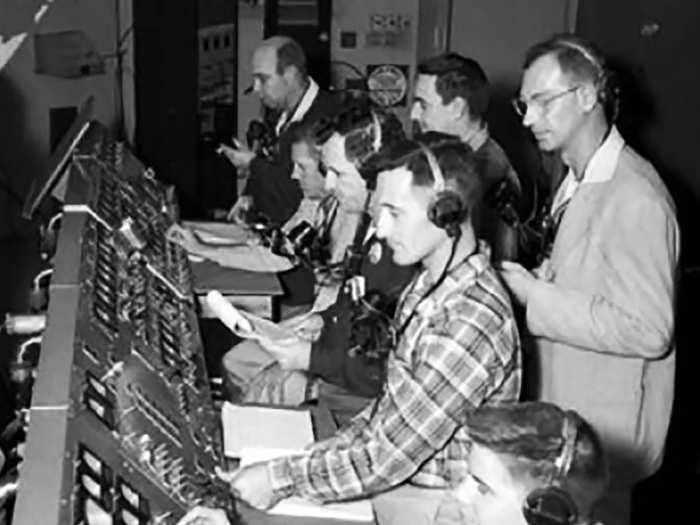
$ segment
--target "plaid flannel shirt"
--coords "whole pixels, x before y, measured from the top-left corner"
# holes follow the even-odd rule
[[[521,362],[519,337],[509,298],[496,273],[489,263],[482,246],[480,252],[469,257],[450,272],[444,282],[429,297],[418,303],[431,284],[426,271],[418,275],[413,285],[406,290],[396,314],[400,326],[416,307],[416,312],[389,358],[385,388],[380,396],[332,438],[314,444],[303,454],[271,460],[267,465],[273,490],[279,498],[294,495],[317,501],[333,501],[370,495],[408,481],[419,486],[444,487],[457,483],[466,476],[469,441],[463,425],[468,411],[483,404],[517,400],[520,390]]]

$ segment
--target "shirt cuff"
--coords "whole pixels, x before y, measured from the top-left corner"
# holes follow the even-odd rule
[[[296,487],[294,472],[294,460],[299,459],[304,456],[287,456],[268,461],[267,466],[268,473],[272,489],[276,496],[283,498],[287,498],[295,495]]]

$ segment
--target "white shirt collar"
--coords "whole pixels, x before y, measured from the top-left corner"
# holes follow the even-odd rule
[[[313,103],[319,91],[319,85],[309,76],[309,84],[304,94],[290,118],[287,110],[283,111],[278,120],[275,130],[277,135],[279,135],[283,127],[288,124],[299,121],[304,117]]]
[[[613,125],[610,130],[609,134],[600,146],[594,153],[590,160],[580,181],[577,181],[571,168],[570,168],[555,197],[552,204],[552,210],[554,210],[562,203],[571,197],[580,184],[599,183],[608,181],[613,177],[619,158],[619,156],[625,144],[624,140],[615,126]]]
[[[373,237],[376,232],[376,228],[373,223],[367,228],[363,242],[364,244],[368,241]]]
[[[587,166],[582,179],[582,183],[590,183],[605,182],[611,179],[613,175],[618,162],[619,156],[625,144],[624,140],[615,126],[612,126],[607,138],[605,140],[592,156]]]

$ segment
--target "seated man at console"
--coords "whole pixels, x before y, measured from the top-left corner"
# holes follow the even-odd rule
[[[296,405],[315,398],[330,410],[338,424],[342,424],[369,402],[378,392],[384,376],[385,353],[367,333],[381,333],[381,324],[392,317],[396,299],[414,271],[412,267],[400,267],[392,263],[390,251],[371,235],[370,217],[364,207],[369,200],[365,181],[359,172],[380,147],[396,141],[403,133],[399,122],[392,117],[374,113],[367,108],[352,108],[338,116],[331,125],[319,131],[318,141],[324,141],[322,155],[327,172],[327,180],[331,179],[346,217],[354,210],[357,216],[353,222],[355,269],[344,267],[346,281],[330,306],[317,313],[302,315],[284,322],[292,335],[288,340],[262,345],[253,341],[246,341],[235,347],[222,359],[226,385],[231,399],[249,402],[261,402],[285,405]],[[374,303],[367,309],[367,300]]]
[[[202,242],[190,229],[175,225],[169,230],[169,238],[180,244],[190,252],[216,262],[223,266],[261,271],[277,271],[285,294],[284,300],[286,305],[310,305],[314,300],[314,272],[307,267],[302,267],[294,255],[295,247],[286,241],[295,230],[306,223],[313,228],[331,263],[341,259],[352,238],[347,232],[347,219],[344,207],[338,206],[339,201],[333,188],[329,188],[320,168],[320,148],[315,143],[312,124],[305,122],[293,122],[286,131],[291,144],[291,157],[293,164],[292,179],[297,180],[304,195],[296,211],[279,229],[285,235],[277,235],[273,227],[268,227],[265,234],[259,235],[242,226],[240,232],[248,232],[240,246],[220,246]],[[279,239],[283,243],[278,251],[259,246],[262,237],[268,242]]]
[[[456,503],[449,495],[449,487],[467,475],[469,443],[464,425],[468,412],[483,404],[517,400],[520,388],[521,359],[517,329],[508,295],[490,264],[487,245],[477,241],[469,213],[477,205],[483,190],[475,156],[455,141],[436,145],[434,155],[425,145],[406,140],[387,151],[387,163],[379,173],[377,197],[377,237],[385,239],[393,250],[394,263],[405,265],[419,263],[422,269],[401,296],[395,319],[396,343],[388,357],[385,383],[378,398],[329,439],[314,444],[302,454],[251,465],[229,476],[232,490],[255,507],[264,509],[291,495],[324,502],[371,496],[378,523],[409,523],[418,524],[451,523]]]
[[[322,502],[371,497],[378,523],[412,524],[459,523],[459,506],[449,490],[468,475],[469,436],[465,424],[470,411],[484,404],[514,401],[519,396],[521,364],[518,331],[507,292],[490,264],[487,247],[476,239],[469,215],[483,192],[474,157],[461,145],[437,145],[432,153],[425,145],[405,140],[387,152],[388,163],[379,174],[377,189],[377,234],[392,246],[394,263],[405,265],[419,263],[422,269],[403,293],[396,314],[396,343],[388,357],[385,383],[377,399],[329,439],[315,443],[301,454],[258,463],[224,475],[239,498],[263,510],[292,495]]]
[[[608,479],[607,461],[600,440],[591,426],[574,411],[565,411],[553,404],[540,402],[529,402],[480,407],[467,416],[468,434],[473,443],[469,456],[469,475],[455,490],[455,496],[463,503],[464,523],[472,525],[581,525],[592,524],[592,510],[605,491]]]

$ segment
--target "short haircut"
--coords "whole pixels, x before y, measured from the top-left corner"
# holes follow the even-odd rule
[[[346,102],[334,115],[320,120],[315,125],[316,144],[323,144],[335,133],[345,137],[345,151],[346,157],[357,165],[361,174],[372,188],[376,174],[372,168],[379,153],[391,145],[405,138],[405,132],[401,123],[393,113],[385,111],[365,101],[359,100]],[[379,149],[376,149],[377,137],[375,127],[379,122]]]
[[[467,211],[475,209],[483,198],[484,184],[483,178],[478,168],[478,160],[470,147],[454,136],[434,131],[430,131],[397,143],[382,153],[382,162],[376,167],[377,171],[386,171],[404,167],[412,173],[412,185],[419,187],[425,187],[429,188],[435,186],[435,177],[426,157],[424,148],[428,148],[433,154],[441,171],[447,188],[457,192],[464,206]]]
[[[550,54],[555,58],[562,72],[578,82],[591,82],[597,89],[598,97],[602,104],[609,120],[614,121],[619,110],[619,101],[620,89],[616,79],[610,70],[604,56],[594,44],[578,36],[566,33],[554,35],[548,39],[532,46],[526,51],[523,69],[529,68],[537,59]]]
[[[314,131],[314,124],[307,121],[297,121],[291,123],[287,128],[286,132],[290,138],[290,144],[292,145],[300,143],[305,143],[309,145],[313,151],[317,151],[319,146],[317,143]]]
[[[608,481],[608,470],[606,458],[599,438],[590,425],[574,411],[565,412],[554,404],[541,402],[525,402],[479,407],[467,415],[466,428],[471,439],[476,443],[505,458],[509,471],[515,480],[521,482],[530,489],[547,486],[557,468],[554,463],[561,453],[564,443],[563,428],[565,416],[571,418],[576,422],[577,432],[574,455],[569,470],[559,486],[572,497],[581,516],[589,516],[593,506],[602,496]]]
[[[446,53],[423,61],[418,66],[418,74],[436,76],[435,88],[442,100],[443,104],[448,104],[457,97],[463,98],[467,103],[470,116],[476,119],[483,119],[491,97],[491,87],[487,77],[481,66],[476,60],[464,57],[456,53]]]
[[[283,74],[287,67],[292,66],[296,68],[303,81],[307,80],[307,63],[304,51],[298,42],[285,36],[284,40],[277,49],[277,61],[276,70],[279,75]]]

